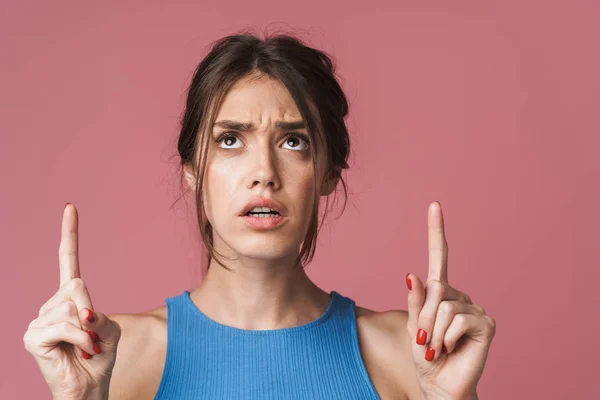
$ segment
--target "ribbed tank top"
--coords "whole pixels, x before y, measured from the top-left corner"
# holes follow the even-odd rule
[[[190,293],[186,290],[182,294],[166,299],[167,311],[167,348],[164,369],[155,399],[166,400],[210,399],[289,400],[301,399],[380,400],[378,395],[368,375],[359,351],[354,301],[334,291],[330,292],[331,300],[325,312],[317,319],[301,326],[270,330],[245,330],[218,323],[201,312],[191,300]]]

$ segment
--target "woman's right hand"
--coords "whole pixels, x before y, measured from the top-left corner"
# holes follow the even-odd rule
[[[40,308],[38,317],[31,322],[23,338],[26,350],[34,357],[55,400],[72,399],[107,399],[110,380],[116,357],[117,346],[121,335],[121,329],[117,322],[94,310],[86,285],[80,276],[78,253],[78,214],[74,205],[69,204],[64,208],[59,252],[60,276],[60,289]]]

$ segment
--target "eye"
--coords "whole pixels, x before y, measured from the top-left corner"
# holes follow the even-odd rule
[[[219,143],[224,142],[227,146],[228,147],[219,146],[219,147],[227,149],[236,148],[240,148],[238,147],[229,147],[237,142],[241,142],[240,141],[236,133],[230,132],[225,132],[216,139],[216,142]]]
[[[308,150],[310,142],[309,138],[306,135],[302,134],[291,134],[287,136],[285,140],[285,144],[291,144],[291,148],[292,150],[296,150],[303,151]],[[298,146],[302,141],[306,144],[304,148],[299,148]]]

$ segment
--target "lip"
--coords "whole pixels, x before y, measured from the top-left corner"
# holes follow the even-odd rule
[[[276,228],[282,224],[287,221],[287,217],[283,216],[263,217],[259,217],[242,215],[241,217],[247,225],[254,229],[259,230],[268,230]]]
[[[249,211],[255,207],[267,207],[276,211],[281,215],[278,217],[267,217],[275,219],[288,216],[286,210],[284,206],[276,200],[258,196],[251,198],[246,204],[242,210],[238,215],[242,217],[248,217],[246,215]],[[257,218],[256,216],[251,218]]]

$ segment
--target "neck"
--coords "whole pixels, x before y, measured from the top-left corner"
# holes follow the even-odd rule
[[[330,295],[315,285],[306,274],[301,264],[293,268],[296,254],[285,259],[271,260],[247,259],[239,255],[238,260],[224,262],[232,271],[226,270],[212,259],[206,276],[200,285],[189,296],[200,310],[210,318],[222,324],[248,330],[267,330],[284,328],[306,324],[320,317],[325,311],[330,301]]]

